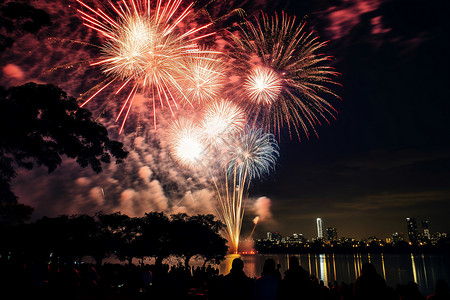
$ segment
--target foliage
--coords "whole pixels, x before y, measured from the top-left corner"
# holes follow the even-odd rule
[[[68,216],[64,215],[52,218],[45,217],[33,223],[18,226],[0,227],[0,258],[9,256],[18,263],[21,259],[45,262],[61,262],[77,260],[85,256],[93,256],[98,264],[102,264],[103,259],[112,255],[119,259],[131,262],[133,258],[155,257],[158,265],[165,258],[172,255],[183,258],[188,266],[190,258],[197,255],[204,258],[205,262],[210,261],[217,263],[225,259],[227,251],[226,240],[219,233],[225,226],[212,215],[203,215],[189,216],[185,214],[172,215],[170,218],[161,212],[153,212],[147,213],[142,217],[130,217],[118,212],[110,214],[104,214],[100,213],[95,216],[81,215]]]
[[[62,155],[75,159],[81,167],[89,166],[96,172],[102,172],[102,163],[110,163],[113,157],[119,164],[129,153],[123,149],[122,143],[109,139],[106,127],[92,120],[90,111],[79,107],[75,99],[56,86],[30,83],[21,86],[5,89],[0,87],[0,202],[15,203],[17,199],[10,189],[10,182],[16,175],[16,169],[20,167],[30,169],[36,164],[47,168],[49,173],[56,169],[62,162]]]

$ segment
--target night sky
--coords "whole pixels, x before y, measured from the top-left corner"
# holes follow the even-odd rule
[[[352,1],[296,1],[274,4],[246,1],[245,5],[249,14],[262,7],[266,13],[284,10],[302,19],[306,14],[307,25],[329,43],[325,51],[334,57],[332,65],[339,72],[337,92],[342,99],[329,99],[338,112],[336,120],[317,128],[318,136],[300,141],[282,135],[278,165],[274,172],[252,188],[247,215],[244,221],[244,233],[252,229],[251,219],[258,214],[266,215],[256,229],[255,237],[263,237],[266,231],[278,231],[285,235],[302,232],[308,238],[316,236],[315,218],[322,217],[325,227],[337,227],[338,236],[362,238],[374,235],[383,239],[394,232],[406,232],[406,217],[429,220],[431,232],[442,231],[450,232],[449,212],[450,206],[450,99],[448,95],[449,37],[449,1],[387,0]],[[204,213],[211,209],[211,192],[202,188],[202,174],[183,180],[183,172],[167,167],[170,163],[166,153],[154,145],[153,133],[143,134],[137,140],[132,134],[114,136],[133,148],[125,166],[111,166],[98,176],[67,161],[50,176],[44,169],[36,168],[32,172],[21,170],[12,187],[21,202],[35,207],[34,218],[65,213],[94,213],[99,210],[124,212],[138,215],[146,210],[162,210],[170,212]],[[28,35],[15,42],[13,47],[0,54],[1,85],[11,86],[33,81],[57,84],[76,97],[98,83],[101,75],[85,66],[60,71],[46,72],[50,67],[81,59],[93,51],[81,46],[53,42],[47,37],[54,37],[99,42],[94,33],[81,26],[73,8],[62,4],[50,5],[43,1],[31,1],[35,6],[48,11],[54,17],[52,28],[43,29],[37,36]],[[104,121],[110,132],[117,131],[117,125]],[[189,204],[186,195],[188,189],[197,201]]]

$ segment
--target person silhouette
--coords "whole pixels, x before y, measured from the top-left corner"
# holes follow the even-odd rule
[[[230,270],[229,274],[225,275],[225,279],[235,280],[248,279],[248,278],[243,270],[244,268],[244,263],[242,259],[240,258],[235,258],[232,263],[232,267]]]
[[[427,297],[427,300],[450,300],[449,286],[447,284],[443,279],[439,279],[436,283],[435,288],[435,293]]]
[[[255,291],[254,295],[256,300],[274,300],[277,298],[279,286],[279,281],[277,271],[275,267],[275,262],[271,257],[265,260],[263,268],[262,276],[258,277],[255,281]]]
[[[253,280],[246,276],[244,269],[244,261],[240,258],[235,258],[232,262],[232,267],[229,273],[223,277],[223,280],[209,282],[211,283],[209,291],[208,299],[218,300],[233,299],[244,300],[248,300],[253,298]]]
[[[385,299],[387,287],[386,281],[377,273],[375,268],[373,264],[367,262],[362,265],[361,271],[361,275],[356,280],[354,284],[353,295],[355,300],[374,300]]]
[[[289,258],[289,269],[285,271],[284,275],[284,279],[280,282],[280,299],[290,299],[295,297],[295,295],[302,295],[302,298],[308,299],[311,298],[312,289],[311,284],[309,273],[300,266],[298,258],[294,256]]]
[[[252,299],[253,284],[252,280],[248,277],[246,275],[244,271],[244,261],[240,258],[235,258],[232,263],[232,267],[229,273],[224,277],[225,283],[225,294],[229,296],[225,299]]]

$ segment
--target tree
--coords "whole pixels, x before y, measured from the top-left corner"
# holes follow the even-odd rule
[[[26,258],[33,258],[38,261],[46,262],[50,259],[58,261],[73,261],[73,259],[80,259],[87,255],[92,255],[96,251],[94,242],[97,235],[97,228],[94,216],[84,215],[62,215],[54,218],[44,217],[34,223],[26,224],[25,228],[20,237],[12,242],[19,245],[18,250],[21,246]]]
[[[10,182],[17,174],[15,169],[20,168],[32,169],[35,164],[46,167],[49,173],[55,170],[62,162],[62,155],[75,159],[81,167],[89,166],[97,173],[102,171],[102,163],[110,163],[113,157],[118,164],[127,157],[128,152],[123,149],[123,143],[109,139],[106,127],[92,120],[90,111],[79,107],[75,99],[69,96],[57,86],[47,84],[28,83],[22,86],[5,89],[0,86],[0,203],[17,203],[17,198],[10,190]]]
[[[201,214],[193,216],[189,216],[181,213],[170,216],[173,224],[174,244],[175,254],[184,258],[186,267],[188,267],[190,259],[194,256],[198,255],[205,258],[205,263],[210,260],[214,260],[215,262],[219,262],[225,258],[228,248],[226,244],[227,242],[219,233],[224,227],[223,223],[215,219],[214,215],[209,214],[203,215]]]
[[[97,264],[101,264],[101,260],[112,253],[121,260],[126,260],[131,264],[133,258],[140,254],[137,244],[137,239],[141,234],[142,227],[143,223],[142,218],[133,218],[123,214],[120,212],[116,212],[111,214],[103,214],[101,213],[97,214],[98,222],[98,236],[95,242],[97,251],[97,253],[94,257],[96,260]]]
[[[213,261],[218,264],[225,259],[228,251],[227,241],[220,233],[225,227],[224,223],[218,220],[216,220],[214,215],[210,214],[204,215],[200,214],[191,217],[190,220],[200,225],[200,231],[202,234],[202,238],[199,242],[200,251],[199,251],[198,255],[202,256],[205,260],[204,265],[209,261]]]
[[[138,247],[141,252],[139,256],[148,256],[155,257],[155,264],[160,265],[162,264],[163,259],[173,254],[174,249],[173,234],[173,226],[168,217],[162,212],[151,212],[146,214],[142,219],[143,223],[141,234],[138,238]]]

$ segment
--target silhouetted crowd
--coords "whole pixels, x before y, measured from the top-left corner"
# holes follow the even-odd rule
[[[47,299],[200,299],[223,300],[227,299],[266,300],[292,299],[323,300],[450,300],[449,287],[443,279],[437,281],[434,294],[425,296],[420,292],[417,284],[413,282],[403,285],[398,285],[394,288],[388,287],[383,277],[378,274],[371,263],[363,263],[361,274],[352,284],[334,282],[327,285],[301,267],[296,257],[290,257],[289,268],[282,275],[272,258],[266,259],[261,276],[257,278],[250,278],[245,275],[243,261],[239,258],[234,259],[229,274],[219,276],[219,270],[209,265],[193,268],[179,264],[170,267],[164,264],[156,265],[132,265],[106,264],[99,266],[88,264],[56,264],[2,265],[0,269],[0,299],[27,299],[40,297]]]
[[[255,279],[248,278],[243,271],[244,267],[243,261],[238,258],[233,261],[231,272],[215,285],[210,287],[209,299],[243,299],[266,300],[292,299],[333,300],[434,300],[440,299],[450,300],[449,287],[443,279],[437,281],[435,293],[427,297],[421,294],[416,283],[410,282],[406,285],[397,285],[395,289],[388,287],[383,277],[377,274],[374,266],[370,263],[363,264],[361,274],[353,284],[340,283],[336,281],[325,286],[323,281],[310,274],[301,267],[296,257],[290,257],[289,262],[289,268],[282,276],[273,259],[269,258],[265,261],[261,276]]]

